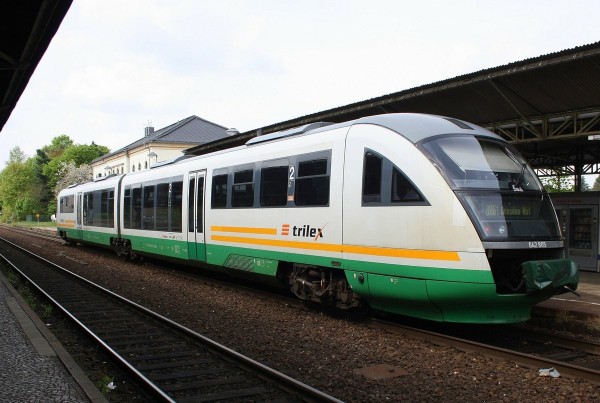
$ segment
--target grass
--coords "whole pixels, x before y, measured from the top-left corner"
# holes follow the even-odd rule
[[[102,379],[96,382],[96,385],[100,391],[104,394],[108,394],[114,387],[114,378],[108,375],[104,375]]]

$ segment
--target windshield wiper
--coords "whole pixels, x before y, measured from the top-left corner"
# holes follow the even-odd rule
[[[513,186],[513,190],[517,191],[521,191],[523,190],[521,186],[524,176],[524,175],[527,165],[526,163],[522,163],[519,177],[517,181]]]

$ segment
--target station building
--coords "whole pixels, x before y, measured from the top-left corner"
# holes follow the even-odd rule
[[[175,159],[183,155],[183,151],[189,148],[222,139],[229,136],[233,132],[225,127],[193,115],[155,131],[153,127],[149,126],[144,129],[144,137],[122,148],[98,158],[92,161],[93,178],[97,179],[114,174],[122,174],[149,169],[158,163],[169,160]]]

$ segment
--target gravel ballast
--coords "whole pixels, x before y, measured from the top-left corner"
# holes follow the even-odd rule
[[[82,276],[252,358],[348,402],[419,401],[459,401],[463,402],[506,401],[585,402],[600,401],[600,387],[584,381],[566,378],[539,377],[538,369],[521,367],[513,363],[490,358],[477,353],[469,353],[392,333],[382,329],[374,329],[361,322],[301,308],[294,304],[286,304],[248,292],[238,291],[150,265],[135,265],[115,256],[110,251],[81,246],[74,247],[17,233],[2,227],[0,235]],[[378,376],[378,380],[362,375],[361,371]]]

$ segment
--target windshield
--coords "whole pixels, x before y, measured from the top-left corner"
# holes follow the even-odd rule
[[[463,189],[488,189],[522,191],[542,191],[542,186],[535,174],[515,149],[508,144],[497,140],[467,136],[455,135],[457,136],[442,137],[423,143],[421,147],[440,169],[454,190]]]

